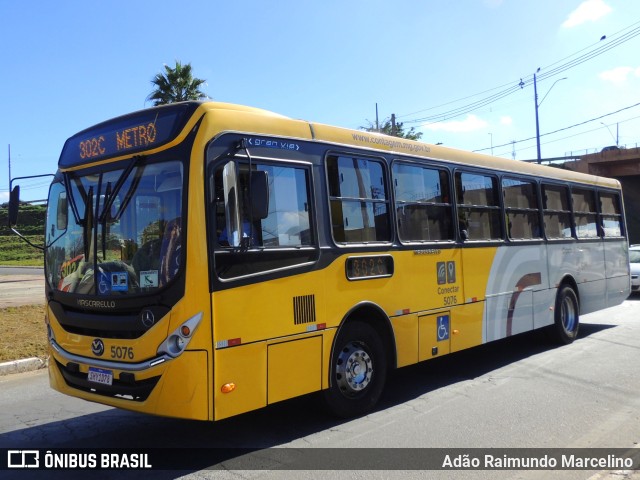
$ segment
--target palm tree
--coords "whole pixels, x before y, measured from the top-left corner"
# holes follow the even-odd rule
[[[156,74],[151,82],[155,87],[151,94],[146,99],[154,102],[154,106],[183,101],[192,100],[198,100],[210,98],[199,89],[205,82],[205,80],[192,77],[192,68],[190,63],[183,65],[177,60],[174,68],[164,64],[165,72]]]

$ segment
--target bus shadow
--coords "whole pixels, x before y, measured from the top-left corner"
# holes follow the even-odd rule
[[[187,457],[188,469],[174,471],[135,472],[136,478],[167,479],[205,469],[220,470],[246,467],[249,471],[255,467],[255,457],[269,460],[270,448],[285,445],[315,433],[340,427],[350,421],[331,416],[325,411],[322,394],[316,393],[269,406],[263,409],[214,423],[181,420],[151,416],[113,409],[13,431],[0,436],[0,448],[25,448],[68,449],[73,452],[88,449],[113,449],[125,451],[143,451],[147,449],[160,449],[167,454],[169,459]],[[420,397],[438,389],[475,378],[535,355],[555,349],[559,345],[551,343],[543,332],[533,331],[397,370],[389,376],[385,392],[375,412],[380,412]],[[582,323],[578,341],[616,325]],[[123,471],[101,471],[101,478],[123,478]],[[51,478],[71,478],[68,471],[46,473]]]
[[[381,403],[381,408],[387,408],[416,398],[435,390],[465,381],[472,380],[509,365],[525,359],[563,346],[551,340],[545,331],[532,331],[475,347],[397,370],[388,381],[386,394]],[[577,342],[598,332],[615,327],[615,325],[581,323]]]

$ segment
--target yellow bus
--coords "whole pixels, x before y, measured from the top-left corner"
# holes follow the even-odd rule
[[[188,102],[147,109],[101,123],[66,140],[49,194],[45,236],[46,318],[50,348],[49,374],[51,387],[65,394],[137,412],[201,420],[219,420],[312,392],[323,391],[331,410],[342,416],[360,415],[373,409],[382,392],[389,371],[538,328],[545,328],[563,344],[576,339],[580,315],[621,303],[630,293],[628,246],[619,181],[370,133],[296,120],[259,109],[214,102]]]

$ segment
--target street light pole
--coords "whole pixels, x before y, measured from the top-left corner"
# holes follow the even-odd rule
[[[605,123],[601,122],[599,123],[606,127],[612,137],[613,138],[615,139],[616,143],[616,146],[619,146],[619,139],[618,132],[619,132],[618,128],[619,124],[617,124],[617,133],[615,137],[613,135],[613,134],[609,128]]]
[[[537,154],[537,163],[541,163],[540,137],[539,126],[539,120],[538,111],[539,107],[555,85],[559,81],[567,79],[567,77],[564,77],[555,81],[540,102],[538,102],[537,85],[537,78],[536,74],[540,69],[539,67],[538,70],[534,73],[533,77],[534,81],[534,100],[535,106],[536,128]],[[521,80],[521,87],[523,84]]]
[[[540,135],[539,128],[539,122],[538,107],[539,109],[538,100],[537,89],[536,72],[533,76],[534,80],[534,93],[535,113],[536,129],[537,151],[537,163],[540,164],[541,162]]]

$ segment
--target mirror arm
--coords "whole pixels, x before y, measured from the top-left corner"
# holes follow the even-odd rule
[[[9,188],[11,193],[11,197],[16,196],[14,198],[10,198],[10,202],[8,220],[10,230],[29,245],[32,247],[44,252],[46,246],[42,245],[37,245],[32,242],[22,234],[15,228],[14,228],[17,223],[17,219],[20,202],[19,197],[20,188],[17,184],[14,190],[13,185],[14,181],[18,180],[39,178],[51,176],[52,177],[56,176],[52,174],[43,174],[41,175],[35,175],[31,176],[17,177],[10,179]],[[15,212],[10,211],[15,208]],[[14,220],[15,224],[12,224],[12,220]]]
[[[27,244],[36,249],[44,252],[45,248],[45,246],[37,245],[31,242],[27,237],[23,235],[13,227],[10,227],[11,231],[17,235],[20,238],[27,243]]]

